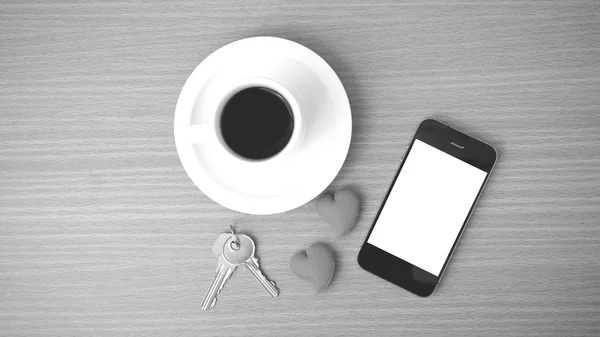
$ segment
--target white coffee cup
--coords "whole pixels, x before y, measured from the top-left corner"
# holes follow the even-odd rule
[[[197,112],[207,117],[207,121],[202,123],[196,123],[179,127],[175,134],[179,141],[191,144],[208,144],[216,146],[222,154],[226,155],[233,159],[246,163],[262,163],[266,161],[276,161],[294,154],[300,148],[305,128],[302,112],[299,102],[303,98],[297,99],[285,86],[274,80],[260,77],[251,77],[232,80],[230,79],[223,85],[215,87],[211,94],[210,102],[202,105],[207,111]],[[243,90],[252,87],[262,87],[270,89],[282,96],[287,102],[293,118],[293,129],[289,140],[283,149],[276,154],[265,159],[251,159],[241,156],[232,150],[226,143],[223,138],[220,121],[223,110],[228,101],[237,93]]]

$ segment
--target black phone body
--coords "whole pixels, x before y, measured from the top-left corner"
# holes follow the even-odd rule
[[[357,258],[360,267],[421,297],[427,297],[434,292],[444,272],[497,160],[497,152],[492,146],[432,119],[427,119],[420,124],[400,165],[392,184],[362,245]]]

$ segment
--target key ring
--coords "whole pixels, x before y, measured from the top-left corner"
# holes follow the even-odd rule
[[[235,234],[235,229],[234,225],[229,225],[231,232],[231,238],[232,242],[231,243],[231,247],[233,250],[237,250],[240,248],[240,244],[239,239],[236,233]]]

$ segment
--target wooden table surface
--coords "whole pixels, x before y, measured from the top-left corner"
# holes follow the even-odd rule
[[[600,335],[600,1],[351,1],[347,2],[242,0],[238,1],[95,1],[2,1],[0,11],[0,336],[301,336],[368,335],[573,336]],[[175,151],[172,130],[174,108],[181,87],[195,66],[214,50],[237,39],[261,35],[278,36],[300,42],[320,54],[335,69],[344,84],[352,106],[354,132],[347,161],[330,188],[353,186],[362,198],[363,210],[357,229],[339,240],[317,214],[313,202],[281,215],[251,216],[225,209],[204,196],[186,175]],[[424,300],[360,270],[354,259],[418,123],[431,116],[496,145],[500,160],[440,287],[432,297]],[[280,298],[270,298],[245,271],[238,271],[226,285],[214,310],[203,312],[199,306],[215,271],[212,241],[232,223],[255,238],[264,272],[280,286]],[[316,296],[308,283],[295,277],[287,267],[292,254],[316,241],[324,241],[335,250],[337,271],[329,290]]]

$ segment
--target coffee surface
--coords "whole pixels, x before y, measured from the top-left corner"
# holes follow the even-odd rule
[[[275,155],[285,148],[293,133],[294,121],[291,109],[283,96],[271,89],[262,87],[251,87],[234,94],[225,105],[221,114],[220,127],[223,140],[230,149],[242,157],[255,160],[266,159]]]

